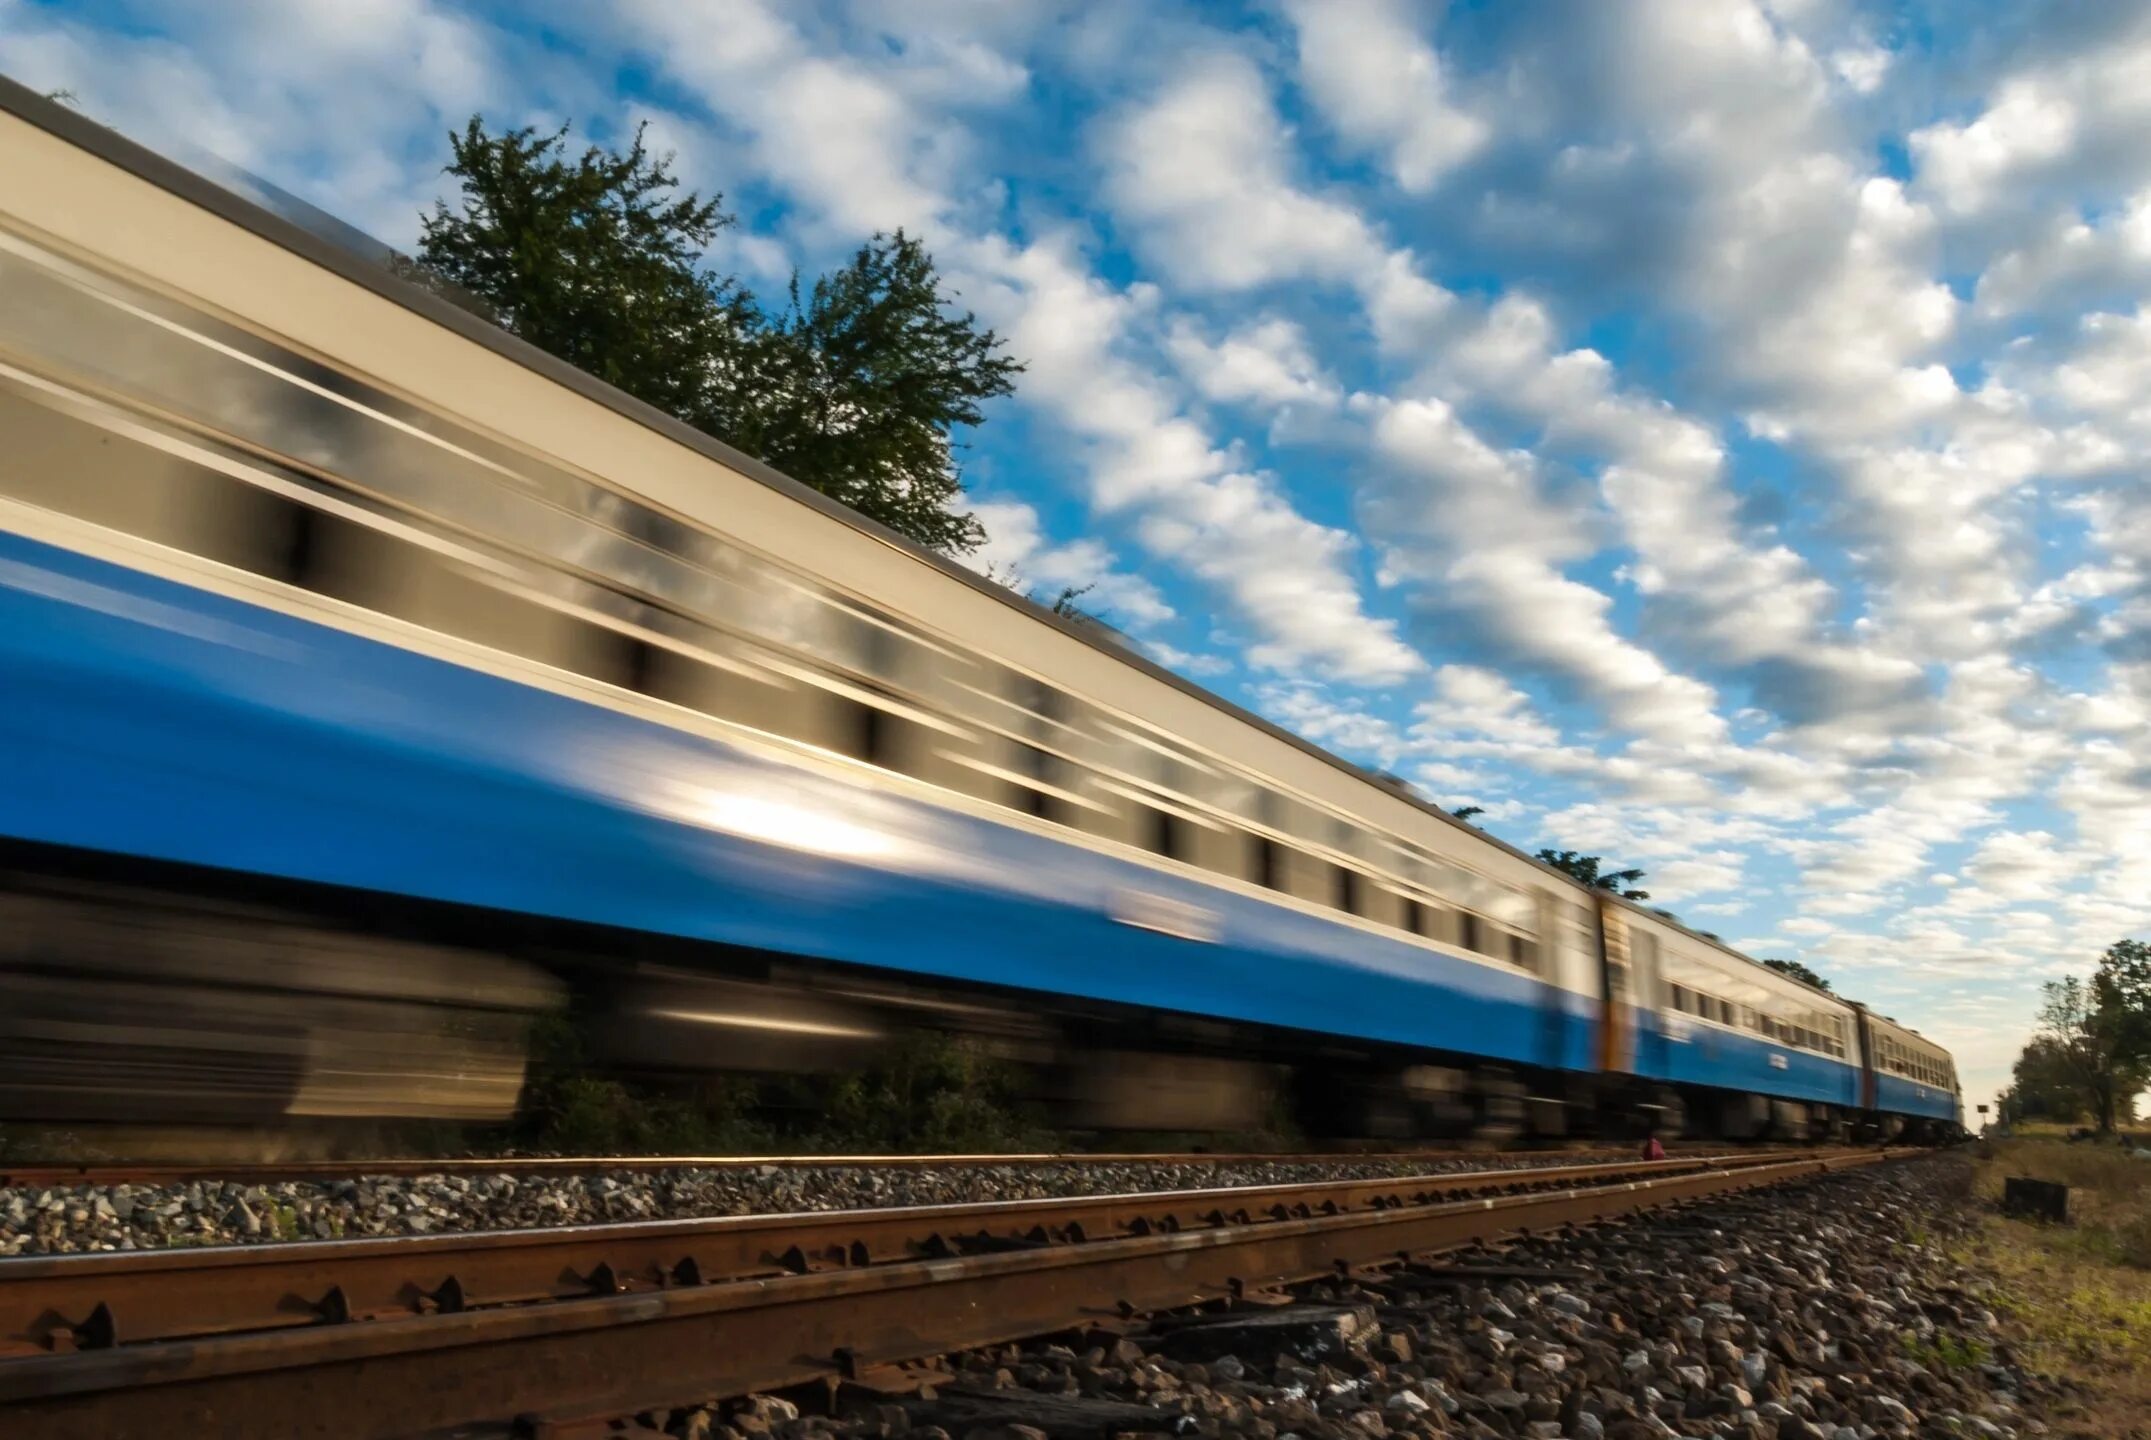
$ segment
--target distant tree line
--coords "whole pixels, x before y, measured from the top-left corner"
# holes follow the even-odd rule
[[[2088,979],[2071,976],[2045,984],[2037,1031],[2014,1063],[2011,1086],[2001,1095],[2001,1119],[2045,1119],[2071,1124],[2087,1119],[2104,1135],[2135,1119],[2134,1101],[2151,1081],[2151,943],[2127,938],[2109,947]]]

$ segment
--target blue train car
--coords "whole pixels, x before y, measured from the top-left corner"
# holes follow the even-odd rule
[[[1962,1091],[1951,1056],[1943,1047],[1889,1018],[1862,1009],[1873,1093],[1868,1105],[1882,1119],[1886,1134],[1952,1132],[1962,1129]]]
[[[1350,1081],[1327,1092],[1399,1126],[1568,1129],[1634,1108],[1727,1134],[1832,1133],[1878,1107],[1929,1117],[1923,1068],[1866,1083],[1849,1008],[1588,889],[1384,782],[876,526],[317,237],[0,81],[0,431],[10,438],[0,503],[0,832],[17,867],[88,855],[293,886],[367,922],[391,901],[454,910],[466,946],[490,949],[480,917],[575,927],[578,965],[609,965],[636,935],[683,943],[656,982],[626,963],[605,971],[638,1054],[688,1066],[749,1068],[771,1042],[855,1041],[901,1014],[1028,1035],[1069,1066],[1166,1050],[1245,1095],[1261,1066],[1335,1069]],[[559,977],[416,948],[334,969],[302,958],[205,983],[202,944],[164,945],[152,967],[65,905],[53,940],[0,951],[0,988],[31,1061],[0,1069],[0,1112],[71,1116],[68,1072],[105,1097],[117,1064],[144,1098],[184,1088],[133,1062],[145,1023],[71,1056],[30,1042],[180,976],[219,1057],[260,1053],[270,1107],[362,1114],[368,1101],[307,1067],[356,1025],[396,1033],[422,1005],[517,1017],[548,1003]],[[515,1089],[493,1064],[484,1100],[417,1113],[485,1113]],[[397,1113],[456,1066],[413,1067]],[[53,963],[88,944],[96,965]]]

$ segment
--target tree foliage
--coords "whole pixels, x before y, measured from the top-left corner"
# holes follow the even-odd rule
[[[1093,581],[1083,585],[1064,585],[1054,597],[1047,608],[1055,615],[1081,620],[1094,618],[1075,602],[1095,588],[1097,582]]]
[[[2151,943],[2125,938],[2108,947],[2092,980],[2098,1001],[2111,1014],[2117,1048],[2124,1062],[2151,1072]]]
[[[1764,966],[1826,992],[1832,990],[1831,983],[1800,961],[1780,958],[1768,958],[1759,962]]]
[[[820,278],[804,293],[795,275],[786,310],[770,323],[757,350],[760,365],[748,383],[715,389],[708,427],[783,471],[933,549],[968,553],[985,539],[976,517],[951,510],[961,491],[953,431],[982,422],[981,402],[1011,393],[1019,365],[1002,354],[999,336],[979,328],[973,314],[948,312],[933,261],[918,241],[900,232],[874,236],[844,268]]]
[[[1645,877],[1641,868],[1601,871],[1602,858],[1573,851],[1544,848],[1537,852],[1537,858],[1592,888],[1609,891],[1625,899],[1639,901],[1649,899],[1649,892],[1636,888]]]
[[[2134,1119],[2134,1100],[2151,1080],[2151,943],[2126,938],[2109,947],[2088,981],[2072,976],[2046,984],[2036,1033],[2017,1058],[2011,1087],[2001,1097],[2006,1118],[2048,1118],[2069,1121],[2088,1114],[2102,1132],[2111,1132],[2119,1121]]]
[[[624,154],[592,146],[571,157],[566,126],[547,134],[528,128],[493,133],[475,116],[452,140],[451,174],[462,184],[458,206],[441,201],[422,219],[421,266],[479,300],[512,332],[932,549],[963,554],[985,538],[976,518],[963,510],[956,430],[982,422],[984,401],[1011,393],[1020,365],[1005,355],[1000,338],[951,306],[930,254],[904,233],[873,236],[846,265],[806,286],[794,275],[785,307],[769,314],[736,278],[714,274],[704,264],[709,246],[733,220],[717,198],[681,191],[668,159],[649,154],[640,128]]]
[[[984,571],[985,578],[1019,594],[1049,612],[1077,624],[1109,629],[1111,624],[1102,616],[1077,603],[1097,587],[1098,581],[1092,580],[1082,584],[1067,583],[1050,592],[1034,587],[1017,565],[994,562],[987,565]]]
[[[573,160],[565,154],[567,127],[543,136],[530,127],[492,135],[475,116],[460,134],[451,134],[452,162],[446,169],[462,183],[460,210],[441,200],[423,220],[419,259],[443,278],[487,303],[505,328],[571,364],[681,419],[696,420],[712,388],[742,375],[759,323],[751,298],[733,281],[704,273],[699,259],[731,220],[716,197],[680,196],[667,159],[649,156],[640,127],[625,155],[589,147]]]
[[[2124,1100],[2143,1090],[2148,1075],[2142,1059],[2130,1053],[2127,1036],[2130,1025],[2109,984],[2070,977],[2046,983],[2035,1042],[2047,1041],[2047,1055],[2058,1074],[2068,1077],[2102,1134],[2113,1132]]]
[[[2037,1119],[2075,1125],[2088,1114],[2088,1097],[2060,1041],[2049,1035],[2037,1035],[2026,1045],[2013,1066],[2011,1085],[2001,1100],[2002,1115],[2009,1120]]]
[[[1455,818],[1468,822],[1485,811],[1485,807],[1473,804],[1453,808],[1449,813]]]

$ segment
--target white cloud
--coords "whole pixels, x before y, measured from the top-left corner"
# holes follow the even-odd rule
[[[1942,120],[1914,129],[1907,139],[1919,191],[1959,222],[2006,233],[2050,212],[2052,204],[2096,194],[2129,194],[2151,181],[2151,160],[2140,145],[2144,126],[2151,117],[2151,18],[2139,6],[2096,7],[2071,26],[2057,26],[2052,41],[2024,47],[1991,82],[1971,118]]]
[[[1961,869],[1965,885],[1952,899],[1959,908],[2002,909],[2025,902],[2052,901],[2061,897],[2064,886],[2080,874],[2085,860],[2073,854],[2055,835],[2041,830],[2002,830],[1988,835]]]
[[[1482,667],[1452,664],[1440,667],[1435,674],[1435,697],[1414,707],[1415,733],[1435,747],[1452,737],[1463,735],[1490,736],[1525,745],[1553,745],[1559,741],[1559,732],[1537,715],[1528,697],[1499,673]]]
[[[1439,381],[1491,400],[1543,428],[1543,446],[1601,458],[1600,491],[1637,558],[1627,577],[1654,604],[1657,617],[1687,653],[1720,666],[1769,667],[1762,694],[1773,708],[1799,724],[1861,710],[1901,708],[1920,682],[1918,666],[1824,636],[1837,596],[1788,545],[1751,538],[1738,516],[1738,499],[1727,482],[1725,448],[1713,431],[1656,399],[1620,390],[1611,363],[1592,349],[1557,350],[1551,317],[1540,302],[1512,293],[1491,307],[1477,326],[1461,330],[1434,368]]]
[[[1441,55],[1419,34],[1414,12],[1399,0],[1291,0],[1286,11],[1297,33],[1300,79],[1328,120],[1350,144],[1382,155],[1400,186],[1409,193],[1424,193],[1486,144],[1493,130],[1490,122],[1449,102]]]
[[[1241,325],[1214,342],[1205,338],[1193,323],[1185,319],[1175,322],[1166,334],[1166,348],[1178,366],[1202,394],[1212,400],[1270,409],[1296,405],[1328,409],[1342,402],[1342,390],[1316,360],[1301,329],[1291,321],[1273,316]]]
[[[1587,216],[1611,222],[1564,240],[1581,257],[1623,265],[1694,326],[1712,367],[1711,387],[1743,409],[1752,433],[1811,455],[1839,485],[1834,500],[1856,571],[1876,592],[1868,625],[1844,642],[1809,635],[1829,598],[1794,565],[1794,604],[1720,612],[1783,626],[1801,636],[1794,666],[1809,697],[1843,689],[1869,693],[1870,731],[1901,729],[1900,699],[1937,644],[1981,647],[1977,627],[2009,609],[2021,591],[2024,558],[1994,506],[2042,464],[2042,434],[2002,391],[1967,392],[1943,358],[1961,334],[1961,303],[1938,274],[1943,233],[1929,202],[1876,169],[1831,103],[1840,90],[1799,30],[1748,4],[1626,6],[1618,34],[1598,48],[1553,36],[1515,69],[1520,107],[1589,127],[1598,138],[1585,164],[1563,151],[1549,159],[1536,195],[1496,196],[1482,213],[1519,218],[1500,238],[1543,251],[1563,218]],[[1705,528],[1727,538],[1697,546],[1702,611],[1717,582],[1739,577],[1744,566],[1711,564],[1738,537],[1704,511]],[[1623,253],[1621,224],[1655,226],[1647,251]],[[1745,542],[1746,560],[1789,564],[1770,544]]]
[[[1025,566],[1046,544],[1042,523],[1034,506],[1018,501],[981,501],[971,507],[987,534],[987,541],[964,560],[966,564],[982,573],[1021,574]]]
[[[1664,905],[1681,903],[1694,896],[1735,891],[1746,882],[1745,868],[1739,855],[1722,852],[1711,856],[1667,861],[1651,869],[1646,879],[1654,903]]]
[[[1975,309],[1984,321],[2000,321],[2025,314],[2081,307],[2116,293],[2140,296],[2151,286],[2151,193],[2139,192],[2117,211],[2089,220],[2072,208],[2054,217],[2046,226],[1990,262],[1979,276],[1974,295]]]
[[[1109,202],[1134,226],[1144,251],[1176,282],[1191,290],[1244,290],[1298,278],[1346,280],[1379,261],[1380,249],[1370,228],[1353,208],[1298,188],[1289,177],[1290,132],[1277,120],[1264,79],[1251,60],[1223,51],[1190,59],[1155,96],[1115,117],[1103,128],[1100,144]]]
[[[1037,511],[1025,502],[992,500],[971,507],[988,534],[988,541],[965,562],[1050,604],[1063,589],[1072,588],[1085,592],[1073,603],[1121,628],[1145,632],[1175,618],[1175,613],[1154,584],[1142,576],[1118,570],[1116,556],[1100,541],[1090,537],[1058,545],[1047,543]]]
[[[1032,79],[1029,67],[1016,57],[1049,19],[1043,7],[1020,3],[980,3],[976,0],[848,0],[849,19],[864,35],[872,37],[891,57],[884,71],[891,83],[915,103],[944,106],[961,111],[1004,106],[1022,96]]]
[[[2080,115],[2077,101],[2054,87],[2026,77],[2006,83],[1981,115],[1965,125],[1940,124],[1913,132],[1909,140],[1923,186],[1950,210],[1975,213],[1997,202],[2007,192],[2011,182],[2065,158],[2079,142]]]
[[[1679,742],[1709,742],[1722,738],[1725,728],[1708,685],[1673,673],[1656,657],[1619,634],[1608,620],[1608,597],[1561,574],[1561,567],[1591,552],[1588,534],[1542,496],[1528,456],[1494,452],[1438,400],[1387,404],[1374,419],[1375,446],[1392,467],[1393,482],[1368,500],[1373,532],[1382,538],[1384,575],[1449,597],[1447,602],[1506,657],[1561,683],[1574,684],[1617,725],[1633,733]]]
[[[1881,88],[1894,57],[1886,48],[1871,45],[1838,50],[1830,56],[1830,67],[1833,73],[1851,89],[1860,95],[1869,95]]]

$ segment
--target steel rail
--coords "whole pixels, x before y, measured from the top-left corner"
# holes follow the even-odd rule
[[[338,1315],[298,1328],[0,1360],[0,1430],[11,1435],[397,1436],[532,1416],[563,1423],[855,1375],[874,1366],[1252,1293],[1348,1268],[1385,1264],[1521,1231],[1551,1228],[1880,1161],[1893,1153],[1868,1149],[1609,1181],[1561,1189],[1351,1210],[1068,1243],[716,1281],[679,1278],[664,1288],[365,1321]]]
[[[1313,1152],[1055,1152],[888,1155],[861,1154],[729,1156],[686,1155],[460,1158],[395,1157],[372,1159],[236,1162],[196,1161],[28,1162],[0,1163],[0,1188],[47,1188],[91,1184],[182,1184],[205,1181],[257,1184],[290,1181],[331,1181],[364,1177],[576,1175],[680,1169],[734,1170],[770,1166],[785,1168],[881,1168],[900,1169],[1016,1167],[1081,1164],[1338,1164],[1492,1159],[1497,1156],[1604,1155],[1609,1161],[1633,1156],[1634,1145],[1573,1144],[1540,1148],[1363,1149]],[[1723,1142],[1671,1142],[1669,1153],[1724,1153]]]
[[[1784,1155],[1752,1155],[1277,1185],[497,1230],[429,1235],[60,1255],[0,1260],[0,1357],[308,1326],[333,1315],[371,1319],[661,1289],[674,1286],[1098,1239],[1573,1187],[1767,1163]]]

